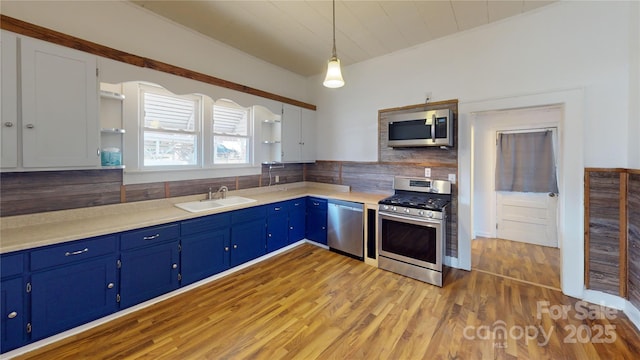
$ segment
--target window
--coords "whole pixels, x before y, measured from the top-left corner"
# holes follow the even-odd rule
[[[213,105],[213,124],[212,128],[213,134],[212,162],[214,165],[223,164],[250,164],[252,159],[251,154],[251,139],[252,133],[250,123],[250,109],[242,107],[229,100],[218,100]]]
[[[164,89],[145,85],[141,85],[142,118],[143,156],[143,167],[174,167],[195,166],[199,164],[198,158],[198,147],[200,142],[201,116],[201,98],[195,95],[181,96],[172,94]]]

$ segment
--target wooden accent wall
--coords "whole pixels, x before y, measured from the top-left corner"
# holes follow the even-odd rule
[[[310,181],[350,186],[352,191],[374,193],[393,194],[393,178],[398,175],[403,176],[424,177],[424,167],[431,167],[432,178],[446,180],[449,174],[457,174],[457,165],[433,167],[431,162],[423,163],[398,163],[364,162],[319,161],[314,164],[305,164],[304,175],[304,181]],[[458,252],[457,221],[457,197],[458,189],[455,183],[452,187],[452,201],[450,226],[448,230],[449,235],[446,244],[446,255],[456,257]]]
[[[433,166],[457,166],[457,144],[458,140],[457,131],[458,99],[415,105],[398,108],[380,110],[378,122],[379,133],[378,143],[379,161],[384,162],[404,162],[408,163],[423,162],[427,162]],[[388,125],[390,121],[390,116],[398,114],[429,110],[434,109],[448,109],[452,110],[454,117],[453,125],[454,133],[454,147],[445,150],[438,147],[393,148],[388,146]]]
[[[111,204],[159,199],[207,193],[209,186],[216,190],[224,184],[229,190],[246,189],[269,185],[268,166],[263,166],[261,175],[163,182],[142,184],[123,185],[123,173],[119,169],[28,172],[0,173],[0,216],[10,216]],[[275,175],[279,175],[279,185],[303,181],[303,164],[285,164],[283,168],[272,169],[271,174],[275,186]]]
[[[585,281],[587,289],[598,290],[630,299],[636,306],[640,307],[640,170],[588,168],[585,171]]]
[[[627,205],[628,247],[628,256],[627,260],[628,266],[628,299],[636,308],[640,309],[640,170],[628,170]]]

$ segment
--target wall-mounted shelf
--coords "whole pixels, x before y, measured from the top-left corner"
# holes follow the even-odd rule
[[[266,140],[261,143],[266,144],[278,144],[282,142],[280,141],[272,141]]]
[[[272,124],[281,123],[281,120],[272,120],[268,119],[270,120],[263,120],[263,123],[268,124]]]
[[[101,133],[110,134],[123,134],[126,132],[125,129],[119,128],[102,128],[101,131]]]
[[[119,100],[121,101],[125,99],[125,96],[122,94],[114,92],[104,90],[100,90],[100,94],[101,98],[106,98],[110,99]]]

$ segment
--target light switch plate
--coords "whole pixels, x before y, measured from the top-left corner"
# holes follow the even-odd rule
[[[279,183],[279,175],[276,175],[275,178],[275,183]]]
[[[448,180],[453,184],[457,183],[456,182],[456,174],[448,174]]]
[[[431,176],[431,169],[429,168],[425,168],[424,171],[424,175],[426,178],[430,178]]]

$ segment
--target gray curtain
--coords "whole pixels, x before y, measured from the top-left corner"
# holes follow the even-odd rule
[[[553,138],[551,130],[526,133],[500,133],[497,140],[496,175],[496,191],[529,192],[558,192],[556,173],[556,168],[553,150]]]

